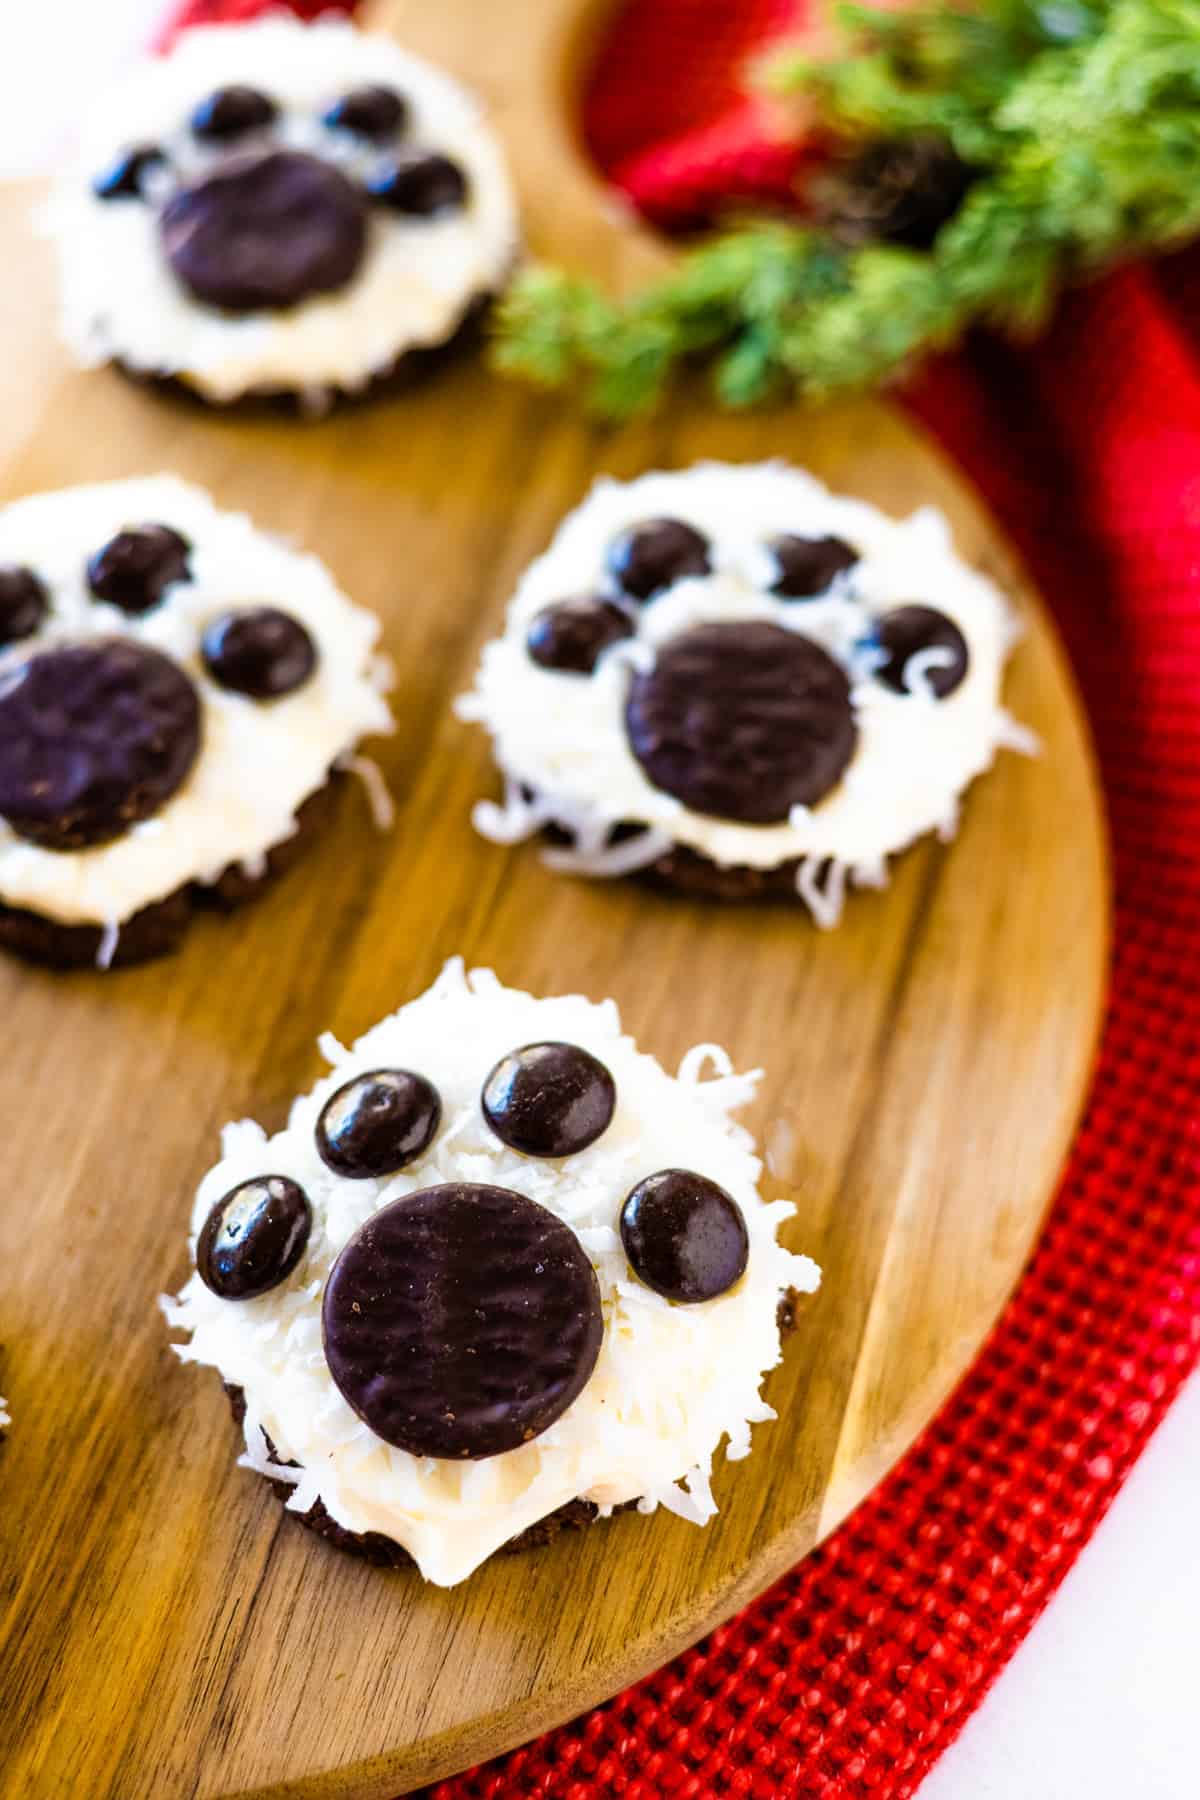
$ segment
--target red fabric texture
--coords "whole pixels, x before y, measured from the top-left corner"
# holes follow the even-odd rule
[[[1056,1204],[1031,1269],[971,1372],[910,1454],[823,1547],[746,1611],[656,1675],[546,1738],[435,1788],[436,1800],[760,1797],[764,1800],[903,1800],[961,1727],[1070,1567],[1200,1351],[1200,1153],[1195,1112],[1200,1068],[1200,335],[1200,252],[1117,275],[1066,302],[1051,333],[1033,350],[982,339],[930,366],[902,397],[967,470],[1012,534],[1057,616],[1086,699],[1102,767],[1114,848],[1116,898],[1113,982],[1095,1087]],[[591,78],[586,131],[603,164],[657,217],[691,217],[717,197],[780,197],[793,166],[776,143],[764,143],[737,88],[736,63],[797,14],[794,0],[629,0]],[[228,0],[239,14],[257,9],[257,0]]]

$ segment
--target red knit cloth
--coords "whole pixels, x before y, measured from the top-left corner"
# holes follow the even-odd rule
[[[972,1371],[914,1449],[822,1549],[745,1612],[657,1675],[542,1740],[432,1790],[439,1800],[759,1797],[769,1800],[902,1800],[960,1728],[1062,1579],[1200,1351],[1200,1157],[1195,1119],[1200,1068],[1200,335],[1200,253],[1119,275],[1070,300],[1036,351],[982,339],[930,368],[904,398],[968,471],[1016,540],[1062,628],[1091,714],[1110,813],[1117,881],[1114,979],[1095,1090],[1035,1263]],[[788,157],[754,135],[762,117],[739,97],[734,68],[747,51],[796,17],[796,0],[630,0],[592,78],[587,105],[588,140],[641,204],[663,219],[693,218],[719,195],[778,196],[787,189]],[[259,0],[227,0],[242,15]]]

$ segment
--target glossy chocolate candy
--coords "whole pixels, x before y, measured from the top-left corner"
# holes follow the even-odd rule
[[[226,1300],[246,1300],[270,1291],[286,1280],[303,1255],[311,1230],[312,1210],[304,1190],[290,1177],[268,1174],[242,1183],[225,1194],[211,1209],[197,1241],[196,1266],[201,1279],[210,1290]]]
[[[645,1179],[632,1190],[623,1206],[620,1221],[621,1238],[633,1270],[646,1285],[667,1298],[682,1303],[698,1303],[715,1298],[732,1287],[746,1270],[749,1242],[743,1214],[734,1199],[714,1181],[692,1171],[668,1168]]]
[[[503,1142],[526,1155],[556,1159],[580,1152],[598,1139],[610,1124],[616,1102],[616,1087],[610,1072],[598,1059],[577,1045],[557,1041],[526,1045],[509,1053],[494,1066],[484,1085],[481,1097],[482,1110],[490,1127]]]
[[[401,1069],[378,1069],[362,1073],[340,1087],[325,1104],[319,1118],[316,1133],[317,1150],[325,1163],[339,1174],[352,1179],[386,1176],[405,1167],[429,1148],[441,1120],[441,1100],[435,1087],[421,1075]]]

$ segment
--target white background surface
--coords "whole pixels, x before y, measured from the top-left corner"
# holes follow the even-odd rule
[[[983,1705],[921,1788],[921,1800],[1200,1800],[1200,1382],[1194,1378],[1120,1494],[1103,1526]],[[0,111],[0,176],[42,169],[69,138],[72,118],[96,86],[133,54],[163,13],[168,0],[0,0],[0,68],[4,75],[4,107]]]

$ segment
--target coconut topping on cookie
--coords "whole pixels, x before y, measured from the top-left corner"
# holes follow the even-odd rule
[[[432,988],[346,1048],[323,1039],[333,1072],[293,1105],[286,1128],[270,1137],[249,1121],[226,1128],[223,1158],[201,1182],[192,1219],[196,1271],[165,1314],[188,1337],[178,1355],[213,1367],[244,1396],[245,1465],[292,1487],[288,1505],[308,1522],[330,1521],[345,1534],[379,1534],[405,1549],[430,1581],[452,1585],[533,1524],[582,1499],[604,1514],[633,1501],[703,1523],[715,1512],[709,1475],[720,1444],[732,1460],[748,1454],[751,1424],[774,1417],[760,1384],[780,1357],[779,1304],[789,1291],[812,1292],[820,1277],[814,1264],[776,1241],[791,1204],[762,1201],[754,1143],[730,1115],[753,1095],[756,1075],[738,1076],[715,1046],[691,1050],[674,1078],[622,1033],[615,1005],[569,996],[537,1000],[453,959]]]
[[[501,153],[474,100],[449,77],[391,42],[331,18],[312,24],[276,15],[250,25],[194,27],[165,58],[150,58],[85,121],[79,157],[57,185],[47,219],[61,258],[64,335],[84,364],[114,359],[135,372],[177,378],[216,403],[250,393],[290,393],[315,407],[391,372],[407,352],[442,345],[503,282],[515,257],[518,233],[514,199]]]
[[[602,479],[519,583],[502,636],[486,647],[474,690],[458,702],[459,715],[487,727],[505,784],[504,806],[482,801],[474,816],[481,833],[506,844],[552,827],[569,845],[545,852],[550,866],[598,875],[650,870],[669,880],[685,858],[696,886],[724,892],[797,891],[823,926],[837,922],[847,879],[864,886],[885,884],[887,858],[927,831],[953,835],[961,793],[1003,747],[1034,747],[999,701],[1003,664],[1017,632],[1009,606],[995,586],[955,556],[943,517],[929,508],[898,522],[859,500],[832,494],[810,475],[781,463],[747,466],[706,463],[680,473],[650,473],[630,483]]]
[[[258,874],[268,854],[295,832],[297,814],[365,735],[391,729],[375,647],[379,622],[340,593],[322,565],[215,506],[204,492],[167,475],[39,494],[0,510],[0,907],[30,912],[55,925],[100,927],[113,948],[126,921],[189,884],[213,885],[232,864]]]

